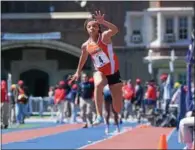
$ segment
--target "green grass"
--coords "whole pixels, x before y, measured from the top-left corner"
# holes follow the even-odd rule
[[[37,115],[33,115],[29,117],[32,118],[50,118],[52,116],[50,115],[42,115],[44,116]]]
[[[50,118],[50,116],[32,116],[29,118]]]
[[[18,125],[14,124],[15,125],[12,125],[8,128],[10,129],[14,129],[19,128],[17,129],[26,128],[38,127],[40,125],[38,124],[22,124]]]

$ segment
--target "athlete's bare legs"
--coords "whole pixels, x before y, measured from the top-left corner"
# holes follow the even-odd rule
[[[96,109],[97,114],[97,118],[95,122],[92,124],[96,125],[102,122],[102,113],[103,97],[103,89],[106,84],[107,84],[107,80],[106,77],[100,72],[98,71],[94,73],[94,86],[95,84],[94,93],[94,97]]]
[[[109,86],[110,87],[111,95],[112,93],[113,106],[114,110],[119,114],[121,111],[123,106],[122,95],[122,83],[116,83],[118,84],[114,84]]]

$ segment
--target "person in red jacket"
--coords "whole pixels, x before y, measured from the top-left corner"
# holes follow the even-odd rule
[[[59,87],[55,90],[54,99],[54,103],[57,107],[58,112],[57,114],[56,123],[63,123],[65,114],[64,113],[64,104],[66,93],[65,88],[64,90],[64,85],[65,85],[64,81],[60,81],[59,83]]]
[[[6,81],[2,80],[1,83],[1,108],[0,106],[1,110],[1,126],[2,130],[4,127],[4,129],[8,128],[9,112],[9,104],[7,90],[7,85]]]
[[[132,84],[130,80],[129,80],[127,84],[128,85],[123,86],[123,87],[122,91],[123,90],[124,106],[124,118],[127,120],[129,116],[129,115],[133,116],[132,107],[132,100],[134,97],[134,89]]]
[[[144,112],[147,111],[149,109],[155,110],[154,109],[156,106],[157,95],[157,91],[154,80],[150,80],[148,84],[146,94],[145,92],[144,107]],[[146,109],[147,107],[147,110]]]

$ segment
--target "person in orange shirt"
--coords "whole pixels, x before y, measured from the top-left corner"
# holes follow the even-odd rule
[[[103,122],[102,111],[103,97],[102,92],[103,94],[103,88],[104,88],[106,84],[108,84],[111,91],[112,98],[113,100],[113,104],[114,110],[118,113],[120,113],[122,108],[122,83],[120,78],[119,65],[118,59],[116,55],[113,50],[113,46],[111,38],[118,33],[118,28],[113,24],[109,22],[104,19],[104,14],[102,15],[100,11],[96,11],[92,18],[87,20],[84,24],[84,27],[86,31],[87,31],[89,35],[89,39],[83,44],[81,49],[82,49],[80,58],[77,70],[75,74],[73,75],[72,80],[76,80],[80,77],[81,71],[88,57],[88,55],[90,55],[93,62],[95,68],[94,77],[94,98],[96,107],[97,115],[96,119],[93,123],[93,125],[97,125]],[[109,29],[103,32],[101,30],[101,26],[99,25],[103,25]]]
[[[58,112],[57,114],[56,123],[63,123],[64,117],[65,116],[64,111],[64,102],[65,100],[66,92],[64,88],[65,83],[64,81],[60,81],[59,83],[59,87],[55,90],[54,97],[54,103],[57,107]]]
[[[155,85],[155,81],[154,80],[150,80],[148,84],[146,94],[145,92],[144,107],[144,113],[146,111],[145,108],[146,110],[145,105],[147,108],[151,108],[152,106],[153,109],[153,111],[156,106],[157,95],[157,91]]]

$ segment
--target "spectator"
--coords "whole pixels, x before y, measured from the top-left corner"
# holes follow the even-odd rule
[[[14,90],[14,97],[16,104],[16,118],[17,124],[24,124],[25,115],[26,111],[25,104],[27,104],[28,100],[27,92],[25,88],[24,87],[24,83],[21,79],[20,81],[19,79],[18,84],[16,88],[16,90]]]
[[[76,112],[77,114],[76,109],[76,102],[75,101],[77,93],[78,88],[77,84],[73,83],[71,86],[71,88],[67,96],[66,95],[66,100],[69,102],[70,106],[71,114],[71,118],[70,122],[73,123],[77,122],[76,121]]]
[[[119,115],[121,119],[121,121],[122,121],[122,118],[124,118],[124,100],[125,100],[124,96],[125,92],[124,94],[124,88],[127,84],[127,82],[128,81],[124,80],[121,82],[123,83],[122,90],[122,94],[123,100],[122,98],[123,104],[123,106],[121,111]],[[122,123],[122,122],[121,122],[121,123]]]
[[[51,86],[49,89],[48,95],[51,99],[54,95],[54,87]]]
[[[64,111],[64,104],[66,93],[64,87],[65,84],[64,81],[60,81],[59,83],[59,87],[55,90],[54,99],[54,103],[56,106],[58,111],[57,114],[56,123],[63,123],[64,121],[64,114],[65,116]]]
[[[55,106],[54,103],[54,94],[55,90],[54,87],[51,86],[49,89],[48,95],[49,99],[49,103],[51,112],[51,117],[54,117]]]
[[[66,99],[64,103],[65,107],[64,105],[64,112],[66,117],[69,118],[71,115],[71,105],[69,101],[70,100],[68,100],[65,98]],[[66,92],[66,96],[68,96],[69,92],[71,91],[72,81],[70,80],[70,76],[68,76],[66,80],[64,82],[64,87],[62,88],[64,88]]]
[[[144,93],[143,88],[141,84],[141,79],[137,78],[136,80],[135,91],[135,105],[140,108],[141,106],[141,101],[142,103]]]
[[[181,87],[180,89],[181,85],[179,82],[177,82],[174,84],[174,88],[173,95],[171,100],[171,104],[179,104],[181,96]]]
[[[163,74],[161,78],[162,78],[163,92],[163,100],[164,106],[163,110],[164,108],[164,113],[166,114],[168,113],[169,105],[169,104],[171,100],[171,90],[172,92],[171,85],[171,75],[169,74],[170,75],[164,74]]]
[[[1,83],[1,108],[0,106],[1,110],[1,128],[3,129],[7,129],[9,124],[8,125],[9,115],[9,104],[8,97],[7,88],[7,84],[5,80],[2,80]]]
[[[29,100],[30,94],[27,86],[24,85],[24,91],[27,99],[25,103],[25,107],[24,105],[25,109],[25,116],[23,117],[30,117],[31,113],[29,109]]]
[[[185,115],[187,116],[181,120],[179,126],[179,142],[182,143],[186,144],[186,147],[183,149],[193,149],[193,131],[194,133],[193,129],[195,129],[195,123],[194,125],[195,119],[195,110],[189,112]]]
[[[123,86],[122,91],[123,91],[124,105],[124,118],[127,120],[129,116],[129,115],[133,116],[132,105],[132,101],[134,97],[134,90],[133,86],[131,82],[131,80],[129,80],[127,84],[128,85]]]
[[[179,126],[180,120],[184,118],[186,114],[187,109],[186,106],[186,93],[187,93],[186,89],[184,85],[181,85],[179,88],[180,93],[179,96],[180,96],[179,99],[180,100],[179,103],[177,120],[177,129],[179,129]]]
[[[171,96],[172,95],[173,97],[174,94],[181,85],[179,82],[175,82],[172,92]]]
[[[93,120],[95,120],[97,116],[96,111],[94,97],[94,79],[92,76],[90,79],[89,77],[89,82],[91,85],[93,92],[91,99],[92,99],[92,112],[93,118],[92,116]]]
[[[12,83],[9,97],[10,103],[10,123],[12,124],[16,123],[16,113],[15,106],[16,108],[15,103],[14,96],[14,92],[16,89],[17,88],[15,84],[13,84]]]
[[[81,117],[83,121],[85,124],[83,128],[87,128],[90,125],[92,125],[92,117],[93,103],[92,99],[94,90],[93,88],[93,84],[92,84],[89,82],[87,74],[82,74],[81,81],[81,83],[79,85],[79,89],[78,93],[80,108],[81,112],[79,113],[81,113]],[[78,98],[77,99],[78,101]]]
[[[144,106],[143,104],[144,113],[148,112],[150,115],[150,113],[147,111],[152,110],[152,114],[153,113],[156,106],[157,94],[157,93],[154,80],[150,80],[148,84],[146,93],[145,94],[145,98],[143,102]]]

